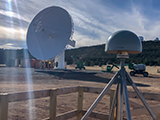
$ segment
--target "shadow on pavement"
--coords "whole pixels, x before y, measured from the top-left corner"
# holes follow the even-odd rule
[[[98,73],[101,74],[103,73],[99,71],[89,70],[82,71],[80,70],[35,70],[35,72],[38,72],[51,75],[55,76],[59,76],[57,77],[64,79],[73,80],[88,81],[93,82],[108,83],[111,79],[112,78],[107,78],[107,75],[105,78],[98,76],[96,76],[94,75]],[[134,83],[137,85],[135,86],[145,87],[149,87],[150,85],[138,83]]]

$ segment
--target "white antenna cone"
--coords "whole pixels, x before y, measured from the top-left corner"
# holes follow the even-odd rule
[[[116,32],[108,38],[105,48],[105,51],[109,53],[117,53],[115,54],[122,52],[126,52],[130,54],[136,54],[142,52],[142,46],[141,42],[136,34],[130,31],[126,30],[121,30]]]

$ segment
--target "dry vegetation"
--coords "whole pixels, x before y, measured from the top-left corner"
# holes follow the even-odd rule
[[[0,89],[1,93],[20,92],[24,91],[39,90],[64,87],[75,86],[83,85],[84,86],[99,87],[103,88],[108,82],[114,74],[108,73],[102,73],[99,71],[90,71],[86,72],[86,70],[78,71],[80,70],[71,70],[74,66],[68,66],[69,71],[63,71],[65,72],[49,70],[44,70],[25,68],[14,68],[0,67]],[[32,100],[23,101],[17,102],[13,102],[9,104],[9,120],[38,120],[46,118],[49,116],[49,98],[47,98]],[[147,67],[147,71],[149,72],[149,77],[144,77],[141,75],[137,75],[131,78],[137,85],[141,92],[160,93],[160,88],[159,90],[160,82],[160,73],[156,73],[159,67]],[[66,112],[70,110],[76,109],[77,101],[77,92],[72,94],[62,95],[58,96],[57,111],[58,115],[60,113]],[[109,96],[105,96],[98,105],[95,109],[95,111],[106,113],[109,113]],[[99,94],[94,94],[84,93],[84,109],[86,110],[92,103]],[[152,118],[147,116],[137,116],[132,119],[139,120],[152,120]],[[159,105],[160,101],[146,101],[151,105]],[[95,67],[85,67],[89,70],[100,70],[103,68]],[[139,103],[139,99],[132,99],[135,101]],[[132,91],[131,86],[128,86],[128,89]],[[115,88],[115,85],[111,86]],[[116,68],[112,70],[117,70]]]

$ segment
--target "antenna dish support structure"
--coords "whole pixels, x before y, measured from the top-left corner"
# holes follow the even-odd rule
[[[65,50],[63,50],[60,54],[56,56],[54,62],[55,62],[54,69],[65,69],[66,68],[65,61]],[[73,47],[75,47],[75,43],[77,43],[73,40],[69,40],[69,43],[68,44]],[[58,67],[57,65],[58,63]],[[56,65],[56,63],[57,63],[57,64]]]

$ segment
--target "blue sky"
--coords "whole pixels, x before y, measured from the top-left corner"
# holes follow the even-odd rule
[[[116,31],[121,30],[129,30],[135,32],[139,36],[143,36],[145,40],[152,40],[160,36],[159,32],[160,32],[160,0],[1,0],[0,3],[0,48],[6,48],[13,49],[26,48],[26,35],[28,27],[35,15],[43,9],[47,7],[54,6],[58,6],[63,8],[67,10],[72,17],[74,24],[74,33],[72,38],[76,41],[76,47],[96,45],[100,44],[104,44],[110,35]]]

